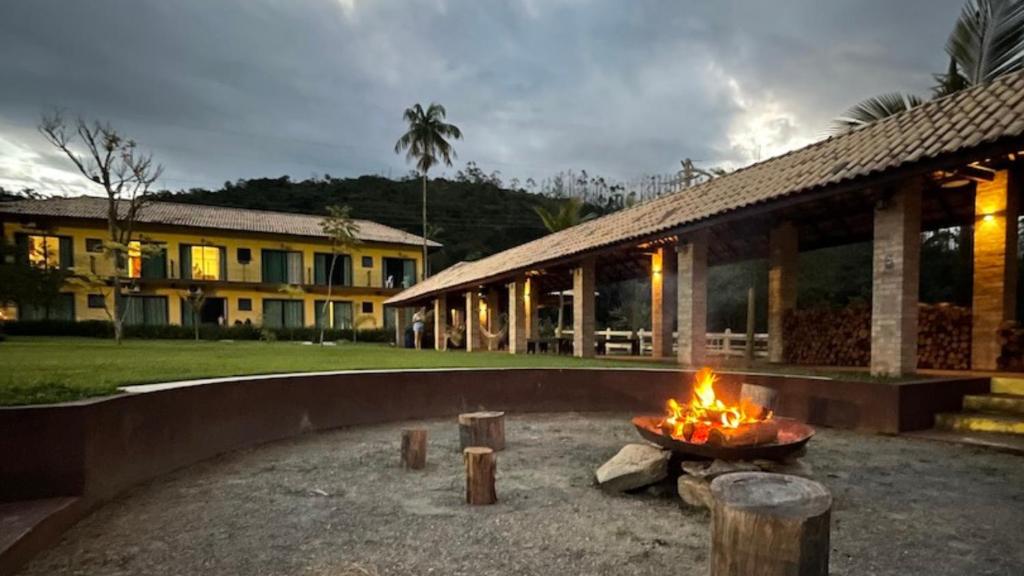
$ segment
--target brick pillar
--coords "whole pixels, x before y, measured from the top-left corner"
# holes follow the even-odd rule
[[[407,309],[403,307],[395,307],[394,310],[396,347],[401,348],[405,348],[405,333],[408,326],[408,318]]]
[[[768,349],[770,362],[783,362],[785,357],[784,351],[783,322],[785,315],[796,307],[797,293],[798,237],[797,228],[791,223],[784,223],[772,229],[769,235],[768,311]]]
[[[652,333],[652,357],[657,358],[669,358],[673,356],[673,339],[674,326],[677,315],[677,290],[676,286],[677,270],[677,258],[674,247],[661,247],[652,255],[651,272],[651,309]]]
[[[447,327],[447,306],[446,295],[440,294],[434,301],[434,334],[435,350],[447,350],[447,345],[446,331]]]
[[[917,357],[918,307],[921,222],[921,181],[913,180],[905,183],[893,192],[892,196],[879,202],[874,217],[873,269],[870,370],[872,375],[895,376],[912,373],[916,370]]]
[[[707,280],[708,230],[702,230],[691,235],[677,248],[677,303],[678,325],[678,360],[681,365],[698,366],[704,363],[706,355],[707,309]]]
[[[473,352],[483,350],[480,320],[480,301],[479,294],[475,289],[465,292],[466,352]]]
[[[1016,310],[1018,205],[1016,189],[1018,173],[1011,174],[1004,170],[999,170],[992,182],[979,182],[976,189],[974,231],[972,325],[972,353],[971,368],[979,370],[993,370],[997,368],[997,360],[1001,352],[997,331],[1003,321],[1016,319]]]
[[[508,284],[509,294],[508,329],[508,351],[512,354],[525,354],[527,350],[527,312],[525,278],[518,278]]]
[[[573,269],[572,273],[573,277],[573,350],[574,356],[587,358],[595,356],[595,290],[596,286],[595,271],[595,266],[593,258],[589,258],[582,261],[579,267]]]
[[[501,316],[500,305],[500,296],[498,290],[494,288],[489,288],[486,295],[487,311],[486,325],[488,333],[496,335],[501,329],[500,314]],[[501,343],[496,339],[488,339],[487,344],[488,350],[497,350]]]
[[[541,296],[537,282],[533,279],[528,279],[526,286],[526,291],[525,295],[526,303],[526,331],[528,339],[535,339],[539,338],[540,321],[538,303]]]

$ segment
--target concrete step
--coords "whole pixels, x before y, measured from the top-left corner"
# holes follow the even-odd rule
[[[963,412],[961,413],[942,413],[936,415],[936,428],[946,430],[981,432],[988,432],[1024,435],[1024,415],[1016,415],[982,412]]]
[[[1024,396],[1024,378],[993,377],[991,380],[991,393],[1010,394]]]
[[[1024,415],[1024,396],[1012,394],[998,393],[991,394],[969,395],[964,396],[963,403],[964,409],[968,411],[996,413],[1014,415]]]

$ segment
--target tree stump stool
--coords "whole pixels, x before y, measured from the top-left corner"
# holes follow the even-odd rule
[[[495,451],[502,451],[505,447],[505,441],[504,412],[481,411],[477,412],[460,414],[458,418],[460,435],[460,444],[463,449],[476,446],[488,447]]]
[[[401,432],[401,463],[403,468],[416,470],[424,468],[426,464],[427,430],[423,429],[408,429]]]
[[[465,448],[463,452],[466,472],[466,503],[473,505],[487,505],[494,504],[497,500],[495,484],[496,458],[494,452],[491,448],[475,446]]]
[[[711,483],[712,509],[711,576],[827,576],[829,563],[831,494],[819,483],[800,477],[759,472],[739,472],[720,476]]]

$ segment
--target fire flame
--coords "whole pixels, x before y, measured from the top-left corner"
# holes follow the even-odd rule
[[[667,415],[662,424],[662,428],[674,438],[697,444],[703,444],[707,442],[712,429],[735,429],[744,424],[757,423],[771,418],[773,413],[748,401],[741,401],[740,406],[729,406],[716,397],[714,386],[717,377],[710,368],[704,367],[695,376],[692,400],[684,405],[673,399],[667,401]]]

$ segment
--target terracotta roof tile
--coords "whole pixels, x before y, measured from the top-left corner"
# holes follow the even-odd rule
[[[611,214],[461,266],[428,279],[393,297],[388,303],[398,304],[416,301],[447,290],[460,289],[500,276],[523,271],[587,251],[652,236],[760,203],[876,174],[915,162],[974,147],[1000,139],[1024,137],[1024,76],[1023,72],[1006,75],[991,83],[923,104],[913,109],[839,136],[832,137],[696,186]]]

